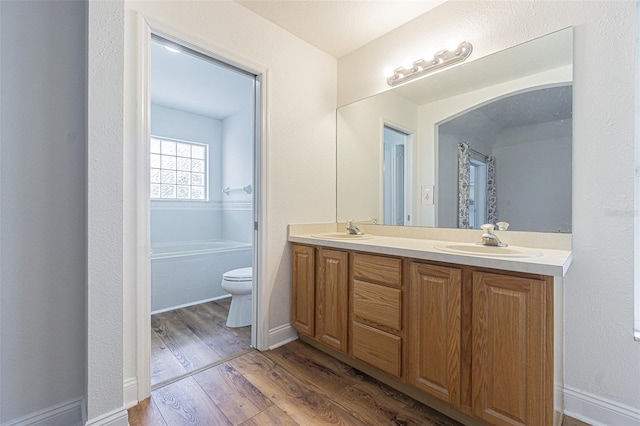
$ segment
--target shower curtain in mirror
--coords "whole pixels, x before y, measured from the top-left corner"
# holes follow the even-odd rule
[[[458,228],[469,229],[469,199],[470,177],[470,153],[468,144],[463,142],[458,144]]]
[[[497,199],[496,176],[496,166],[495,157],[489,156],[487,159],[487,223],[495,224],[498,220],[497,213]]]
[[[470,149],[467,143],[462,142],[458,144],[458,228],[469,229],[469,201],[470,179]],[[487,173],[487,198],[486,202],[487,210],[487,223],[495,224],[497,221],[497,205],[496,174],[496,168],[495,157],[490,156],[486,157]]]

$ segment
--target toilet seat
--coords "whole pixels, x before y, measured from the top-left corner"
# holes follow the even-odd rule
[[[223,274],[223,280],[233,282],[237,282],[252,281],[252,267],[244,267],[246,268],[241,268],[228,271]]]

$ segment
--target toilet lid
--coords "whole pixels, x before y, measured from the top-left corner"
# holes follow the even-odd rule
[[[223,274],[223,279],[230,281],[244,281],[252,279],[252,267],[244,267],[246,268],[235,269],[227,272]]]

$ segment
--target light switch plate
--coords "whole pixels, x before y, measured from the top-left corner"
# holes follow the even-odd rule
[[[434,204],[433,199],[434,187],[431,185],[423,185],[421,189],[421,201],[423,205],[430,205]]]

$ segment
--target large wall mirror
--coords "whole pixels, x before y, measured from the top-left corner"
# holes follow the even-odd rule
[[[337,109],[337,220],[375,221],[386,225],[477,228],[484,223],[508,223],[508,230],[547,232],[571,232],[571,208],[573,29],[567,28],[514,47],[456,66]]]

